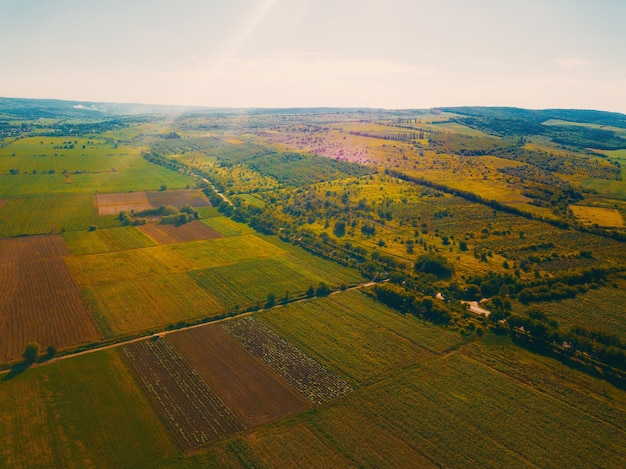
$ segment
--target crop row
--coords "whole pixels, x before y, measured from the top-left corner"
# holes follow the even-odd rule
[[[61,238],[57,236],[14,238],[0,240],[0,362],[16,359],[20,356],[26,344],[34,340],[44,348],[49,347],[62,348],[97,340],[100,336],[79,293],[77,286],[65,264],[62,256],[69,254]]]
[[[263,361],[306,397],[314,404],[320,404],[347,394],[353,390],[352,386],[342,379],[331,373],[318,362],[284,339],[254,318],[248,317],[241,319],[222,323],[221,327],[237,340],[254,355]]]
[[[213,440],[244,429],[243,425],[224,403],[207,385],[202,379],[186,362],[169,341],[162,339],[156,341],[142,341],[124,346],[122,350],[142,386],[181,447],[186,450],[199,446]]]

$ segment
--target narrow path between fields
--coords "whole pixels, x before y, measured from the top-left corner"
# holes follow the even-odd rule
[[[222,193],[218,191],[212,183],[212,182],[205,178],[201,178],[202,181],[210,185],[213,191],[219,196],[226,202],[230,205],[233,206],[235,205]],[[191,173],[193,176],[200,177],[192,172]]]
[[[164,329],[161,331],[154,332],[130,339],[123,340],[106,345],[96,347],[76,352],[72,352],[37,363],[35,363],[24,369],[43,366],[63,360],[87,354],[101,351],[126,345],[152,338],[157,336],[161,338],[169,334],[214,324],[238,318],[246,317],[258,312],[268,310],[280,308],[293,304],[314,300],[324,297],[314,296],[288,302],[287,304],[277,304],[270,308],[261,308],[255,311],[244,312],[228,317],[174,329]],[[360,289],[369,287],[379,283],[387,282],[387,279],[379,282],[375,281],[371,281],[360,284],[341,290],[332,291],[328,296],[335,295],[347,291]],[[0,375],[11,373],[12,368],[0,371]],[[14,365],[15,368],[25,365],[21,362]]]

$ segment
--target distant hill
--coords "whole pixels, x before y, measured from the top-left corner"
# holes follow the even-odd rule
[[[194,106],[155,105],[149,104],[127,103],[105,103],[82,101],[72,101],[49,99],[4,98],[0,97],[0,117],[7,116],[29,119],[46,118],[71,118],[75,117],[86,118],[94,117],[99,118],[124,115],[159,114],[188,114],[193,113],[238,115],[295,114],[319,114],[343,112],[369,112],[370,108],[337,108],[329,107],[307,108],[226,108]]]
[[[439,109],[444,111],[467,116],[497,119],[520,119],[537,123],[541,123],[552,119],[561,120],[578,123],[587,123],[600,125],[617,127],[626,129],[626,115],[619,113],[591,110],[559,109],[533,110],[509,107],[447,107]]]

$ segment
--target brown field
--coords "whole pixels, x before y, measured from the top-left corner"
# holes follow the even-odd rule
[[[38,342],[44,351],[48,346],[63,348],[97,340],[101,337],[86,307],[79,294],[79,290],[62,258],[70,254],[61,236],[43,236],[37,237],[0,239],[0,363],[19,358],[27,343],[34,341]]]
[[[318,362],[284,339],[259,321],[251,317],[223,322],[221,326],[255,356],[265,363],[305,396],[314,404],[321,404],[330,400],[349,393],[354,389],[347,382],[331,373]]]
[[[243,424],[208,386],[198,373],[193,370],[168,339],[163,338],[156,341],[147,340],[123,346],[122,351],[142,388],[182,449],[188,450],[211,441],[244,429]]]
[[[0,209],[7,203],[7,199],[0,199]]]
[[[151,224],[142,225],[138,228],[150,237],[156,242],[161,245],[206,240],[210,239],[223,238],[222,234],[197,220],[178,227],[173,225]]]
[[[162,191],[153,191],[145,193],[148,201],[155,209],[163,205],[171,205],[179,208],[187,204],[193,207],[202,207],[211,206],[210,202],[199,189],[190,189],[186,190]]]
[[[302,411],[310,407],[310,403],[266,365],[251,354],[218,326],[207,326],[169,335],[168,339],[177,347],[186,360],[221,398],[232,411],[250,428],[284,416]]]
[[[139,211],[153,208],[144,192],[131,192],[127,193],[96,194],[96,206],[98,210],[98,215],[117,215],[122,211],[128,211],[132,210]]]

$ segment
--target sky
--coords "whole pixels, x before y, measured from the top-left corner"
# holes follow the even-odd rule
[[[626,0],[174,0],[0,0],[0,96],[106,102],[189,105],[220,107],[367,107],[399,109],[470,105],[513,106],[534,109],[557,108],[594,109],[626,113]]]

